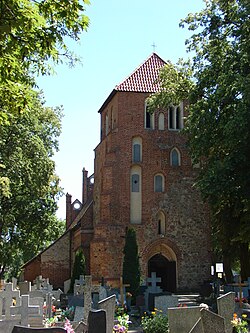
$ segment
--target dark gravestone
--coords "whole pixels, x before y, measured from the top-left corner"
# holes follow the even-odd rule
[[[12,331],[12,333],[46,333],[66,333],[67,331],[63,328],[59,327],[41,328],[31,328],[24,326],[19,326],[15,325]]]
[[[60,296],[60,308],[64,310],[68,307],[68,298],[69,294],[62,293]]]
[[[84,296],[82,295],[68,295],[68,306],[69,308],[73,306],[75,308],[77,306],[84,307]]]
[[[88,333],[106,333],[106,311],[104,310],[92,310],[89,312],[88,321]]]

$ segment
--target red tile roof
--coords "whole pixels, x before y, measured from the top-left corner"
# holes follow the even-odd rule
[[[156,81],[158,77],[159,71],[166,63],[155,53],[151,53],[153,54],[143,63],[128,77],[122,82],[115,87],[115,91],[120,91],[143,92],[149,92],[151,93],[159,91],[160,86]]]

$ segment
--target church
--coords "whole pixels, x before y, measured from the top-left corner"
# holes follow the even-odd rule
[[[209,209],[202,200],[199,191],[193,186],[199,169],[197,165],[193,165],[188,153],[186,139],[181,131],[185,125],[184,119],[187,115],[187,102],[183,101],[180,105],[174,105],[166,109],[158,109],[153,113],[149,113],[147,107],[147,96],[160,90],[157,80],[160,69],[166,64],[156,53],[152,53],[132,74],[114,88],[99,110],[101,120],[100,127],[100,143],[95,147],[94,174],[88,176],[88,171],[83,168],[82,198],[73,202],[70,194],[66,194],[66,232],[46,249],[24,265],[24,279],[31,281],[38,275],[49,278],[54,287],[63,287],[64,281],[70,278],[76,251],[81,248],[85,255],[88,275],[92,275],[93,281],[97,283],[104,279],[109,285],[116,286],[122,274],[123,252],[126,230],[132,227],[136,232],[140,262],[141,275],[145,279],[153,272],[162,279],[160,285],[163,290],[173,292],[179,291],[198,290],[203,283],[210,278],[211,252],[210,225]]]

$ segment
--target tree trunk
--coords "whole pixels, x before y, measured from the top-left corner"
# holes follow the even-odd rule
[[[224,253],[223,258],[223,263],[225,275],[226,283],[229,284],[227,283],[232,283],[233,281],[233,275],[231,267],[231,259],[229,255],[225,255]]]
[[[242,281],[246,281],[250,275],[250,256],[249,243],[244,243],[240,244],[240,259],[241,273],[241,277]]]

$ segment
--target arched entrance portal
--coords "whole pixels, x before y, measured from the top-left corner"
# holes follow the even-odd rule
[[[148,262],[148,277],[149,275],[150,277],[152,272],[156,272],[156,276],[161,278],[161,283],[157,283],[163,290],[164,291],[172,292],[176,292],[176,262],[174,261],[170,261],[164,256],[160,253],[159,253],[150,258]]]

